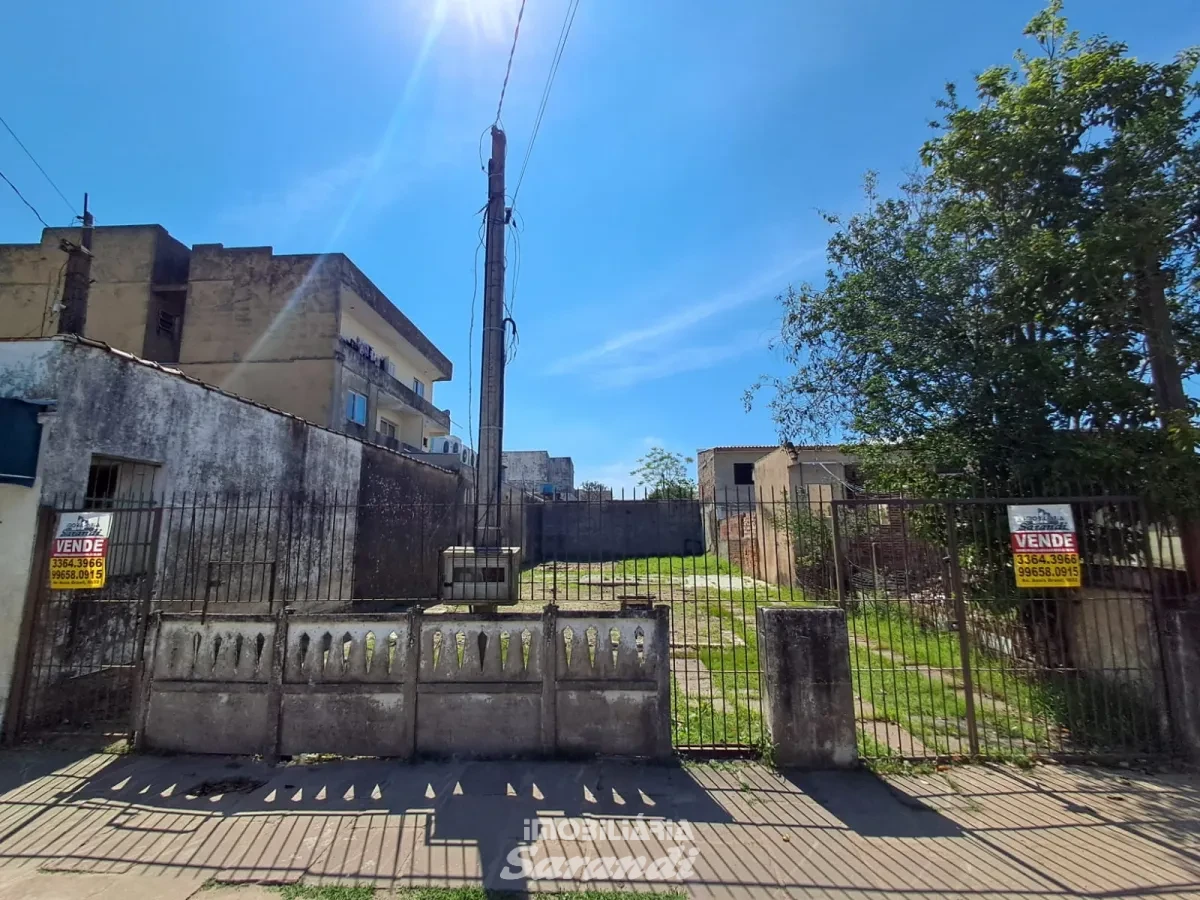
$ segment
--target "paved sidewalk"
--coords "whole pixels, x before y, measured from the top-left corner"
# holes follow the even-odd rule
[[[612,824],[609,835],[564,835],[538,842],[532,865],[554,857],[682,857],[695,848],[694,871],[683,885],[693,897],[980,898],[1200,896],[1200,778],[1081,767],[965,767],[934,775],[880,779],[866,772],[782,776],[754,764],[657,767],[607,763],[450,763],[410,765],[376,760],[268,767],[259,762],[218,758],[76,755],[48,752],[0,752],[0,898],[182,899],[198,893],[209,880],[231,884],[369,884],[385,889],[424,885],[477,886],[514,890],[584,888],[583,884],[536,877],[501,878],[503,871],[520,872],[508,856],[524,843],[523,821],[536,816],[565,816]],[[678,882],[663,878],[623,885],[643,890],[677,890]],[[629,835],[629,821],[640,814],[649,824],[645,832]],[[692,841],[662,824],[690,822]],[[228,892],[219,888],[203,897],[217,900]],[[605,880],[590,888],[623,886]]]

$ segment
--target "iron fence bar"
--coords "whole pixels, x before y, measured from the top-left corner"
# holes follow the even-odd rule
[[[970,657],[970,645],[957,539],[957,523],[954,503],[946,503],[945,508],[947,524],[947,548],[949,556],[951,583],[955,613],[959,635],[960,661],[966,695],[966,709],[969,745],[971,757],[978,757],[980,749],[974,697],[974,688]]]

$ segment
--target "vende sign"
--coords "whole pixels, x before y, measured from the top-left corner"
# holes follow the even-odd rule
[[[1014,553],[1026,553],[1050,551],[1078,553],[1077,535],[1073,532],[1030,532],[1013,532],[1011,536],[1011,543]]]
[[[1081,567],[1078,541],[1071,507],[1067,504],[1047,504],[1043,505],[1010,505],[1008,509],[1014,574],[1018,588],[1048,588],[1079,587],[1081,583]]]
[[[52,556],[68,556],[79,557],[102,556],[106,554],[107,544],[107,537],[90,537],[86,538],[55,538],[52,552]]]
[[[74,512],[60,514],[51,548],[49,563],[50,589],[61,590],[104,587],[106,580],[106,561],[107,545],[112,523],[112,513]]]

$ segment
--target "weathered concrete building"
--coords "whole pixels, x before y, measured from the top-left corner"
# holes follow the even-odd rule
[[[190,376],[327,427],[396,448],[424,452],[435,438],[450,434],[450,413],[433,405],[434,384],[452,378],[451,361],[343,254],[275,255],[270,247],[226,248],[220,244],[197,245],[190,250],[158,225],[98,227],[94,231],[92,277],[85,335],[149,360],[173,364]],[[62,288],[63,240],[79,242],[79,228],[45,229],[40,244],[0,245],[0,337],[29,337],[55,334]]]
[[[87,336],[147,359],[163,362],[178,362],[188,275],[190,250],[159,225],[103,226],[94,230]],[[56,333],[67,255],[59,246],[64,240],[79,244],[80,228],[46,228],[39,243],[0,245],[0,337],[37,337]]]
[[[739,557],[761,577],[773,583],[796,583],[805,577],[797,558],[810,549],[799,545],[806,541],[823,540],[825,529],[820,523],[828,522],[833,514],[833,501],[847,497],[852,484],[857,481],[855,458],[832,446],[796,446],[777,448],[757,461],[754,467],[755,484],[767,499],[723,524],[723,534],[729,542],[729,553],[735,558]],[[747,559],[747,552],[756,555],[752,567]],[[798,524],[800,518],[817,525]],[[735,549],[734,542],[740,539],[742,545]],[[818,576],[824,581],[826,572]]]
[[[0,340],[1,427],[12,441],[19,431],[35,443],[33,477],[1,478],[0,511],[0,713],[4,710],[28,593],[41,508],[115,510],[109,558],[110,596],[69,599],[71,615],[58,624],[103,622],[119,631],[131,621],[97,613],[97,609],[127,610],[151,571],[156,573],[160,602],[198,603],[238,560],[271,567],[271,594],[283,601],[436,596],[439,574],[438,547],[458,541],[453,519],[406,521],[405,517],[454,507],[462,493],[459,475],[215,388],[180,372],[72,335],[41,339]],[[31,406],[39,423],[34,429],[16,422],[21,406]],[[109,644],[126,650],[133,637],[125,634]],[[251,504],[225,498],[269,498]],[[316,495],[329,500],[319,508],[309,499]]]
[[[547,451],[504,451],[502,455],[503,481],[515,488],[544,496],[568,496],[574,494],[574,467],[571,457],[550,457]]]

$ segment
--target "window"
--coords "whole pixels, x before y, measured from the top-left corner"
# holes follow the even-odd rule
[[[381,418],[379,422],[379,432],[383,437],[393,439],[396,437],[396,428],[395,424],[385,419]]]
[[[92,509],[111,509],[115,504],[119,476],[120,462],[92,461],[89,471],[85,502],[85,508]]]
[[[352,390],[347,392],[346,415],[347,420],[361,425],[365,425],[367,421],[367,397]]]
[[[445,453],[450,453],[450,442],[447,440],[443,441],[442,452]]]
[[[178,316],[166,311],[160,311],[158,315],[157,328],[157,333],[172,338],[176,337],[176,332]]]
[[[89,467],[87,490],[83,503],[84,509],[113,511],[109,535],[107,570],[109,577],[114,578],[144,574],[149,560],[156,551],[154,543],[154,487],[159,467],[155,464],[93,456]]]
[[[423,382],[419,379],[414,378],[413,383],[413,389],[417,396],[423,398],[425,397],[425,387]]]
[[[754,463],[733,463],[734,485],[754,485]]]

